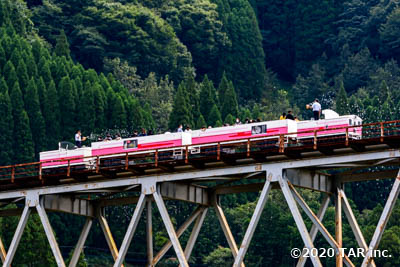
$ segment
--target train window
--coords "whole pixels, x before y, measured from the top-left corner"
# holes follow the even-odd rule
[[[352,123],[352,120],[350,118],[349,120],[349,124],[351,127]]]
[[[252,126],[252,134],[262,134],[267,132],[267,125],[258,125],[256,126]]]
[[[138,142],[137,138],[136,140],[128,140],[124,141],[124,149],[128,149],[137,148]]]
[[[361,121],[358,121],[358,125],[361,125]]]

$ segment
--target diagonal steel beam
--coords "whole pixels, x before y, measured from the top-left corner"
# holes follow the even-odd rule
[[[3,243],[0,237],[0,257],[3,264],[4,262],[6,257],[6,253],[7,254]]]
[[[200,230],[202,226],[208,210],[208,208],[205,208],[202,212],[200,216],[197,217],[196,221],[190,236],[185,248],[184,253],[187,260],[189,260],[191,254],[195,243],[199,234]]]
[[[221,207],[217,202],[215,196],[214,198],[214,202],[213,204],[219,221],[222,229],[226,238],[232,253],[233,257],[236,258],[238,254],[238,250],[237,245],[233,236],[226,218],[223,211]],[[241,266],[244,267],[244,263],[241,263]]]
[[[335,195],[335,233],[336,241],[339,247],[339,249],[342,249],[343,245],[342,240],[342,197],[340,192],[340,188],[339,186],[336,190]],[[340,253],[336,255],[336,267],[343,267],[343,258],[341,254]]]
[[[330,202],[330,196],[325,194],[325,196],[323,200],[319,210],[317,214],[317,218],[322,222],[323,219]],[[318,227],[314,224],[313,224],[310,231],[310,235],[313,242],[314,242],[318,232]],[[296,267],[304,267],[305,264],[308,258],[309,257],[304,257],[304,253],[302,253],[302,254],[297,263]],[[301,251],[304,252],[306,250],[304,249]]]
[[[245,234],[237,256],[236,255],[235,260],[233,266],[237,267],[241,265],[243,261],[245,255],[247,251],[249,246],[255,230],[257,226],[263,210],[267,201],[269,192],[271,188],[271,183],[270,179],[267,178],[265,184],[261,193],[255,209],[253,213],[252,217]]]
[[[146,202],[146,195],[142,193],[140,196],[133,215],[129,225],[121,246],[118,255],[117,259],[115,260],[114,267],[120,267],[122,264],[125,258],[127,252],[130,245],[137,226],[139,221]]]
[[[159,193],[160,192],[154,191],[153,193],[153,197],[156,203],[161,216],[168,233],[170,239],[174,248],[177,257],[179,262],[182,267],[187,267],[189,266],[186,259],[178,238],[174,228],[163,200]],[[116,267],[118,266],[113,266]]]
[[[148,199],[146,202],[146,237],[147,247],[146,245],[147,251],[147,267],[152,267],[153,257],[153,238],[152,219],[152,206],[151,199]]]
[[[116,260],[118,256],[118,250],[111,232],[110,228],[106,219],[103,213],[99,211],[97,216],[101,228],[103,232],[107,243],[111,253],[114,260]]]
[[[92,225],[93,221],[93,219],[88,217],[86,220],[80,236],[77,244],[72,255],[71,262],[70,260],[69,267],[75,267],[78,262],[80,255],[82,251],[83,247],[88,235]]]
[[[199,206],[198,206],[188,218],[180,227],[176,232],[178,238],[182,235],[195,219],[203,212],[204,208],[205,207]],[[160,250],[154,258],[153,261],[153,265],[156,265],[167,252],[172,246],[172,242],[169,240]]]
[[[382,213],[368,249],[367,254],[362,263],[361,267],[367,267],[371,262],[373,258],[373,252],[377,249],[382,237],[382,236],[394,207],[400,191],[400,170],[396,178],[389,196]]]
[[[334,248],[336,252],[336,254],[340,254],[344,259],[345,264],[348,266],[354,267],[354,265],[348,257],[348,256],[343,253],[340,251],[338,243],[336,241],[331,235],[321,222],[309,207],[304,200],[291,184],[289,184],[290,190],[291,190],[293,194],[292,195],[294,198],[314,224],[318,227],[318,229],[327,241],[328,242],[330,246]]]
[[[46,213],[43,207],[42,206],[43,202],[43,198],[41,202],[36,205],[36,209],[46,234],[48,241],[49,241],[52,252],[56,260],[57,266],[61,267],[65,267],[66,266],[64,261],[56,239]]]
[[[309,234],[299,210],[294,199],[294,197],[292,194],[286,177],[279,176],[279,183],[281,187],[282,192],[285,198],[296,224],[303,241],[306,248],[311,252],[314,247],[313,242]],[[310,258],[314,266],[317,266],[322,267],[322,264],[318,256],[314,257],[314,256],[310,254]]]
[[[368,247],[365,240],[360,228],[355,217],[349,202],[345,193],[343,189],[341,189],[342,200],[343,204],[343,209],[346,216],[348,220],[353,232],[355,236],[359,247],[364,249],[365,252],[368,251]],[[368,266],[376,267],[375,262],[372,260],[370,265]]]
[[[15,232],[11,243],[4,262],[2,267],[10,267],[17,248],[19,244],[21,238],[28,219],[31,211],[30,207],[26,204],[23,211],[19,222]]]

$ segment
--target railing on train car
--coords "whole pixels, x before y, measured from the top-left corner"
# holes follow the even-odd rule
[[[316,150],[323,147],[333,147],[333,145],[349,146],[351,142],[358,143],[374,140],[377,142],[384,142],[386,138],[400,136],[400,120],[391,121],[341,127],[324,128],[283,134],[278,134],[261,137],[253,137],[234,140],[208,143],[197,145],[178,146],[144,151],[109,154],[98,156],[82,156],[73,158],[41,161],[41,162],[26,163],[0,167],[0,180],[7,179],[14,183],[16,179],[35,177],[43,182],[43,176],[61,176],[70,177],[72,172],[77,173],[91,172],[98,173],[104,170],[128,170],[134,167],[133,171],[140,173],[140,169],[150,165],[156,167],[161,167],[161,163],[164,168],[171,164],[178,162],[195,164],[197,159],[200,162],[208,159],[220,161],[223,157],[229,160],[229,157],[246,157],[255,156],[259,153],[265,155],[269,153],[284,153],[286,149]],[[82,163],[88,165],[88,168],[78,168],[72,164],[75,160],[89,159],[89,161]],[[43,164],[59,162],[63,166],[47,169],[43,169]],[[341,130],[343,132],[320,135],[320,133],[332,131]],[[361,129],[361,139],[353,139],[353,136],[359,132]],[[299,134],[311,134],[307,136],[300,138],[293,137]],[[60,170],[54,173],[48,173],[48,170],[55,170]]]

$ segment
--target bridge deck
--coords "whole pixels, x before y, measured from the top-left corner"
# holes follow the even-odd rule
[[[204,169],[210,166],[230,166],[253,162],[272,162],[287,159],[299,159],[328,156],[340,154],[349,154],[366,151],[378,151],[383,149],[400,147],[400,121],[393,121],[361,125],[363,129],[362,139],[352,139],[351,132],[360,126],[339,127],[346,130],[345,134],[337,136],[321,136],[321,132],[325,129],[312,131],[314,137],[303,139],[293,139],[293,133],[282,135],[270,136],[266,138],[247,138],[232,142],[224,142],[205,144],[201,146],[200,153],[194,154],[190,152],[191,146],[173,147],[166,149],[114,154],[107,155],[106,159],[99,157],[91,157],[90,163],[85,167],[72,165],[73,159],[69,159],[65,167],[61,167],[54,169],[42,169],[43,162],[37,162],[0,167],[0,191],[63,184],[118,178],[118,173],[131,173],[131,175],[144,176],[148,174],[165,174],[194,169]]]

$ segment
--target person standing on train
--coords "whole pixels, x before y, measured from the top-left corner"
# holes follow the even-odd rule
[[[285,120],[286,118],[286,114],[287,113],[283,112],[279,119],[280,120]]]
[[[291,110],[289,110],[287,116],[286,114],[286,119],[294,120],[294,117]]]
[[[313,114],[314,120],[319,120],[320,118],[322,107],[321,109],[321,104],[320,104],[318,99],[315,99],[312,105]]]
[[[183,126],[184,125],[180,124],[177,130],[177,132],[183,132]]]
[[[75,136],[75,145],[79,148],[81,148],[82,144],[82,142],[81,131],[79,130],[77,130]]]
[[[138,136],[147,136],[147,132],[145,128],[143,128],[142,127],[141,132]]]

